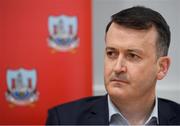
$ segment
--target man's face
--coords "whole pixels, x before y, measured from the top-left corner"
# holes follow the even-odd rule
[[[156,54],[156,47],[157,33],[155,28],[153,27],[147,30],[136,30],[124,27],[114,23],[112,23],[107,33],[105,38],[106,42],[105,57],[104,74],[105,86],[108,93],[111,96],[125,100],[136,100],[136,98],[141,98],[145,96],[154,95],[155,91],[155,86],[157,78],[157,75],[159,71],[159,65]]]

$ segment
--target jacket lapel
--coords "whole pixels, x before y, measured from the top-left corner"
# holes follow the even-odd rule
[[[107,95],[106,95],[104,96],[103,96],[100,98],[95,102],[91,104],[90,111],[88,112],[87,119],[90,125],[94,124],[99,125],[107,125],[109,124],[109,120],[107,119],[109,119],[108,104],[107,99]]]
[[[173,109],[167,101],[163,101],[165,100],[159,98],[158,101],[158,110],[159,124],[162,125],[175,124],[176,122],[176,115]]]

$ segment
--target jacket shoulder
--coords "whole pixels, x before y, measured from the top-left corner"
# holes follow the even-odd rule
[[[161,104],[168,105],[175,110],[179,112],[180,115],[180,104],[178,103],[167,99],[159,98],[159,101]]]
[[[49,109],[48,113],[48,117],[46,121],[46,124],[78,124],[83,119],[86,114],[96,103],[97,102],[105,97],[106,96],[91,96],[93,97],[88,97],[77,100],[70,102],[59,105],[56,106],[50,109]]]
[[[162,125],[180,125],[180,104],[170,100],[160,98],[158,101],[159,102],[158,106],[160,107],[158,107],[160,123]]]
[[[63,110],[68,111],[72,110],[71,109],[75,110],[79,110],[84,108],[88,108],[87,107],[92,105],[93,104],[102,97],[104,96],[91,96],[93,97],[88,97],[80,99],[66,103],[53,107],[52,109],[60,110],[65,111]]]

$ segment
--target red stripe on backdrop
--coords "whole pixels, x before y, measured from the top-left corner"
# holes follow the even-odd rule
[[[79,98],[92,95],[92,56],[91,52],[92,48],[91,41],[91,0],[0,0],[0,6],[1,10],[0,15],[0,25],[1,29],[0,44],[0,115],[0,124],[44,124],[47,114],[47,110],[52,106]],[[54,16],[53,23],[57,25],[57,20],[61,19],[63,14],[67,19],[63,21],[72,20],[66,17],[76,17],[76,22],[74,23],[77,27],[76,36],[71,40],[69,46],[63,38],[60,42],[62,36],[58,36],[57,43],[55,40],[51,41],[51,45],[48,44],[52,35],[50,31],[50,24],[49,20],[50,16]],[[29,83],[29,88],[35,87],[34,94],[38,99],[34,98],[34,102],[31,103],[29,93],[23,85],[27,85]],[[13,78],[15,80],[19,77],[22,81],[21,87],[19,87],[21,80],[13,82]],[[79,40],[79,42],[76,46],[72,46],[74,41]],[[53,42],[56,43],[56,47],[62,47],[59,50],[53,46]],[[11,84],[17,82],[17,85]],[[62,50],[66,48],[66,52]],[[15,92],[13,87],[17,89]],[[14,101],[9,98],[14,98]],[[10,92],[7,92],[8,88]],[[67,22],[64,24],[68,25]]]

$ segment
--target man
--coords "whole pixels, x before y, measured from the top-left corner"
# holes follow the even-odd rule
[[[105,87],[108,93],[106,96],[91,97],[72,102],[67,104],[61,105],[49,110],[49,113],[46,124],[85,124],[89,125],[93,124],[116,125],[139,125],[176,124],[180,124],[180,105],[174,102],[168,100],[157,98],[155,91],[157,80],[163,79],[166,75],[170,65],[170,58],[167,56],[170,43],[170,33],[169,26],[161,15],[155,11],[145,7],[138,6],[129,8],[113,15],[111,21],[106,27],[105,42],[106,46],[105,51],[104,79],[105,83]]]

